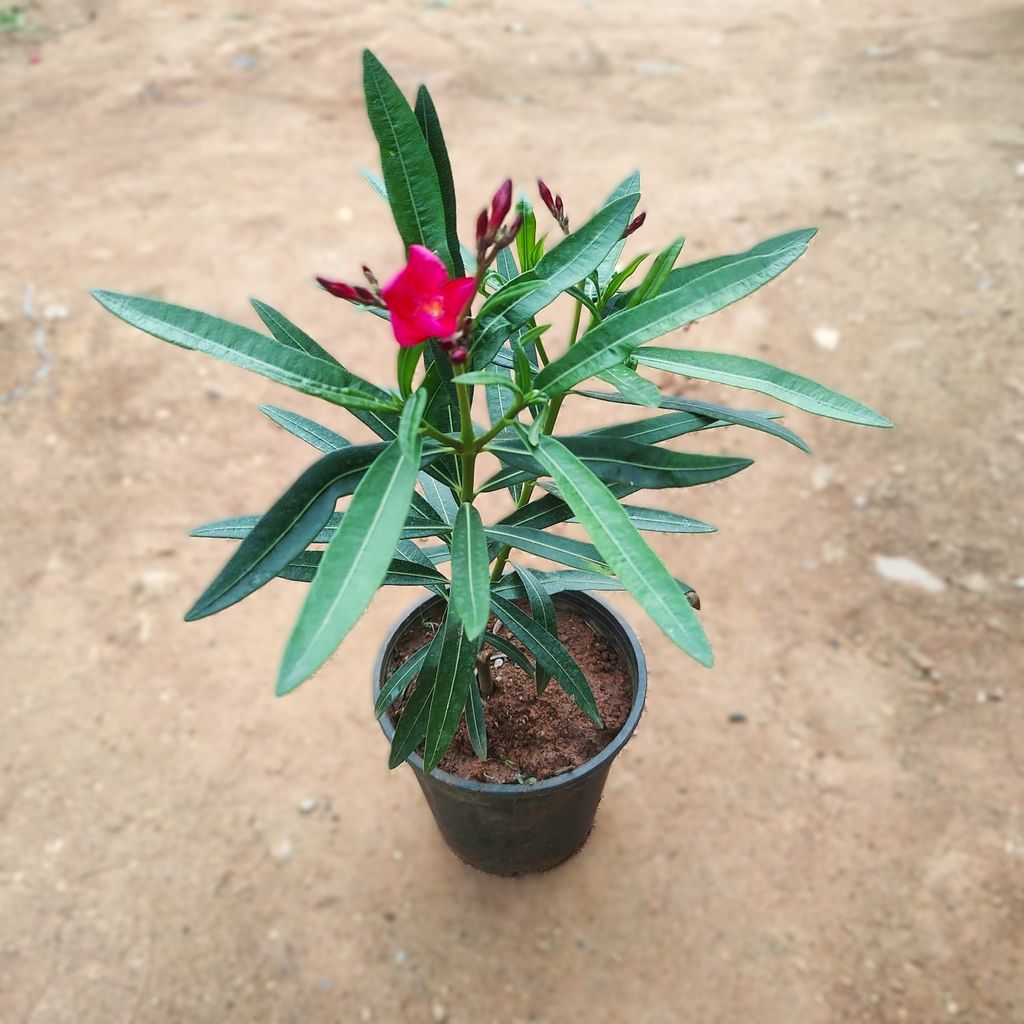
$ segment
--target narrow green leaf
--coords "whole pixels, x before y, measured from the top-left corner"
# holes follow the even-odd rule
[[[388,196],[386,188],[382,180],[376,175],[366,168],[360,167],[359,169],[362,176],[376,193],[386,202],[388,202]]]
[[[430,644],[429,642],[420,648],[394,671],[382,687],[375,702],[374,711],[375,717],[380,718],[401,694],[415,677],[422,667],[427,655]]]
[[[706,417],[687,412],[672,412],[642,420],[623,423],[589,431],[590,436],[616,438],[642,444],[653,444],[709,428],[714,425],[715,421]],[[594,398],[600,396],[601,400],[605,400],[605,393],[589,392],[572,392]],[[626,401],[617,394],[606,400],[615,401]]]
[[[397,441],[390,444],[367,471],[355,491],[341,528],[326,550],[318,572],[311,586],[284,653],[277,689],[279,695],[292,691],[321,666],[334,651],[361,616],[387,573],[393,551],[401,533],[415,484],[419,458],[419,438],[415,438],[412,449],[404,451]]]
[[[489,632],[485,632],[482,638],[482,645],[491,647],[508,658],[521,669],[529,675],[533,675],[535,670],[533,665],[518,647],[502,636]],[[525,599],[525,589],[522,589],[522,593],[517,598]],[[514,574],[510,574],[514,578]]]
[[[563,445],[551,437],[543,437],[535,453],[557,483],[562,496],[590,536],[595,546],[628,590],[672,641],[702,664],[710,666],[712,660],[711,649],[698,619],[682,591],[663,563],[642,538],[617,500],[591,471]]]
[[[426,390],[421,388],[405,401],[401,414],[397,439],[402,450],[411,457],[418,457],[421,444],[419,432],[428,398]]]
[[[604,727],[593,693],[583,673],[570,654],[557,637],[513,604],[492,592],[492,608],[494,613],[534,656],[539,666],[549,674],[599,729]]]
[[[470,689],[474,684],[475,659],[480,639],[473,640],[468,637],[455,609],[450,604],[445,622],[436,680],[432,693],[424,742],[424,772],[430,773],[443,758],[458,728]]]
[[[259,521],[221,571],[184,617],[190,621],[213,614],[236,603],[274,578],[289,562],[312,542],[328,521],[339,498],[353,492],[369,467],[385,448],[382,444],[349,447],[322,457],[294,482]]]
[[[494,525],[486,529],[487,539],[566,565],[594,572],[610,573],[611,571],[596,549],[589,543],[549,533],[544,530],[524,527]]]
[[[632,523],[639,530],[666,533],[707,533],[716,532],[716,526],[676,513],[661,509],[623,504],[622,507]]]
[[[483,705],[478,685],[474,681],[470,683],[465,709],[468,735],[475,754],[481,760],[487,760],[487,742],[486,725]]]
[[[441,258],[451,272],[455,268],[449,247],[444,207],[433,156],[415,115],[396,84],[383,66],[368,49],[363,54],[364,88],[368,116],[379,146],[384,183],[395,223],[405,247],[420,244],[433,251]]]
[[[92,294],[104,308],[131,325],[160,339],[185,348],[201,352],[259,374],[300,391],[346,407],[388,412],[392,410],[391,396],[356,377],[339,364],[314,357],[300,350],[284,345],[247,327],[183,307],[153,299],[93,289]]]
[[[753,460],[735,456],[685,453],[603,436],[576,435],[559,439],[561,443],[585,463],[588,469],[603,480],[629,484],[639,488],[655,488],[696,486],[726,478],[750,466]],[[513,440],[496,440],[487,446],[506,464],[534,476],[545,475],[536,454],[528,454],[524,446]],[[480,490],[492,490],[492,481],[485,481]],[[503,480],[499,486],[508,486]]]
[[[545,592],[534,574],[521,565],[515,565],[515,570],[524,586],[533,619],[540,623],[550,634],[557,636],[557,624],[555,608],[550,596]],[[536,690],[538,694],[543,693],[550,678],[549,674],[538,664],[535,675]]]
[[[427,143],[437,175],[444,213],[448,248],[452,258],[452,276],[463,277],[464,270],[457,228],[457,216],[456,195],[449,156],[438,116],[432,99],[425,85],[419,85],[414,112]]]
[[[274,422],[297,437],[323,452],[328,453],[350,446],[351,442],[333,431],[299,414],[272,405],[262,405],[258,408]]]
[[[636,257],[622,270],[616,273],[605,287],[600,297],[599,304],[603,309],[613,297],[636,271],[648,257],[650,253],[643,253]]]
[[[616,391],[632,404],[655,408],[659,406],[661,399],[660,393],[656,385],[625,365],[608,367],[595,376],[614,387]]]
[[[657,256],[647,274],[640,284],[633,292],[627,304],[630,308],[635,306],[646,300],[656,297],[664,287],[682,248],[685,240],[680,237],[676,239]]]
[[[602,370],[620,363],[638,347],[686,324],[715,312],[761,287],[791,265],[805,250],[815,231],[811,229],[790,233],[761,243],[745,253],[714,259],[687,269],[691,273],[673,281],[674,271],[660,295],[634,308],[615,313],[586,332],[576,344],[542,370],[536,381],[536,387],[550,395],[561,394]]]
[[[510,390],[516,394],[520,393],[520,388],[507,377],[494,372],[482,371],[472,371],[459,376],[460,384],[504,388]]]
[[[425,473],[419,473],[418,481],[426,500],[441,521],[449,527],[454,526],[459,505],[449,487]]]
[[[419,562],[397,557],[390,561],[387,572],[379,586],[422,586],[439,596],[443,596],[448,583],[445,577],[431,567],[422,566]],[[325,551],[309,549],[296,556],[278,575],[282,579],[298,582],[309,583],[313,582],[322,563]]]
[[[429,644],[423,666],[420,671],[416,686],[400,716],[392,742],[389,759],[389,768],[393,769],[404,762],[417,748],[426,734],[429,711],[437,679],[439,662],[445,630],[443,623]]]
[[[581,227],[544,255],[531,272],[534,278],[542,282],[542,286],[519,298],[511,307],[480,330],[474,345],[475,365],[482,367],[489,364],[511,332],[525,323],[552,302],[563,292],[593,272],[621,235],[631,216],[639,197],[638,193],[631,193],[607,205]]]
[[[626,243],[626,239],[620,236],[602,260],[594,272],[597,278],[598,287],[595,291],[594,298],[615,273],[618,259]],[[634,171],[615,188],[605,201],[605,207],[624,197],[635,195],[638,203],[640,192],[640,172]]]
[[[535,249],[536,219],[530,200],[522,194],[515,205],[516,215],[521,214],[523,218],[522,224],[517,234],[515,241],[520,266],[525,274],[531,269],[535,261],[533,254]]]
[[[396,376],[399,387],[400,394],[405,398],[411,394],[413,378],[423,352],[423,344],[412,346],[400,346],[396,359]]]
[[[880,427],[892,427],[891,421],[875,411],[848,397],[806,378],[755,359],[728,354],[650,347],[636,352],[636,359],[645,365],[690,377],[763,393],[802,410],[821,416],[861,425]]]
[[[331,354],[274,308],[256,299],[250,299],[252,306],[275,338],[280,342],[315,357],[330,362],[338,362]]]
[[[580,591],[597,592],[621,592],[627,590],[622,581],[614,577],[573,569],[548,572],[536,571],[534,575],[544,590],[551,596],[564,592]],[[498,596],[510,601],[527,600],[527,595],[525,589],[515,573],[511,572],[504,574],[501,580],[492,585],[492,597]],[[676,584],[684,595],[694,592],[692,587],[682,581],[676,580]]]
[[[464,502],[459,508],[453,532],[451,601],[469,639],[476,639],[485,630],[489,614],[489,563],[486,539],[480,515],[473,505]]]

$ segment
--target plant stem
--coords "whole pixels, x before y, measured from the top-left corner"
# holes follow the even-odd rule
[[[462,503],[468,503],[472,501],[475,485],[474,479],[477,448],[474,442],[470,395],[468,386],[459,383],[458,377],[466,372],[464,364],[458,364],[453,367],[459,404],[461,427],[462,492],[460,496]]]

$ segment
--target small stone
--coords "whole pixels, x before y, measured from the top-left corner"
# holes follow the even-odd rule
[[[328,992],[333,989],[333,981],[329,978],[321,978],[316,981],[315,984],[318,989],[322,991]]]
[[[248,70],[255,66],[256,62],[255,58],[251,55],[247,54],[242,54],[232,59],[231,63],[231,67],[236,70]]]
[[[1014,587],[1018,589],[1024,589],[1024,577],[1019,577],[1014,580]]]
[[[292,841],[287,837],[283,837],[272,845],[270,850],[271,854],[275,859],[282,860],[286,860],[290,858],[295,850]]]
[[[854,497],[853,502],[854,505],[857,509],[862,510],[868,506],[868,499],[866,495],[862,494],[859,494]]]
[[[316,798],[310,797],[306,797],[299,801],[298,805],[298,809],[301,814],[307,815],[311,813],[316,809],[318,802]]]
[[[366,1024],[372,1020],[373,1016],[371,1009],[365,1006],[360,1009],[360,1020]]]
[[[822,464],[815,467],[811,475],[811,480],[812,488],[816,491],[822,491],[828,486],[832,479],[834,474],[832,467]]]
[[[739,712],[729,714],[728,721],[731,724],[745,724],[748,720],[746,714]]]
[[[433,1003],[431,1008],[432,1018],[438,1024],[442,1024],[447,1020],[448,1016],[447,1008],[443,1004],[435,1002]]]
[[[945,589],[945,582],[922,566],[908,558],[897,556],[893,557],[879,555],[874,558],[874,566],[877,573],[890,581],[918,588],[931,593],[939,593]]]
[[[173,588],[176,578],[171,572],[161,569],[151,569],[145,571],[138,577],[135,587],[135,594],[139,600],[157,599],[165,595]]]
[[[48,320],[62,320],[68,317],[69,311],[67,306],[59,303],[47,303],[43,308],[42,313],[44,318]]]
[[[988,592],[990,588],[989,580],[980,572],[973,572],[959,580],[960,584],[966,589],[976,594],[983,594]]]
[[[394,963],[396,967],[400,967],[404,966],[408,959],[408,953],[404,950],[400,949],[394,953]]]
[[[1015,173],[1017,177],[1024,178],[1024,161],[1020,161],[1022,162],[1018,162],[1015,168]]]
[[[813,332],[813,339],[816,345],[828,351],[834,351],[837,347],[840,341],[841,336],[839,330],[828,326],[819,326]]]

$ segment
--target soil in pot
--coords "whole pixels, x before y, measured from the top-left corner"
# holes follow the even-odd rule
[[[583,764],[609,744],[627,719],[633,699],[629,673],[620,655],[592,630],[585,617],[562,607],[557,610],[558,636],[580,666],[593,691],[605,728],[599,731],[555,682],[550,682],[542,695],[536,695],[534,679],[505,656],[489,648],[495,692],[483,702],[488,741],[488,760],[482,761],[475,756],[463,720],[452,744],[439,766],[442,771],[473,781],[512,784],[555,777]],[[388,675],[431,638],[437,625],[428,618],[413,625],[397,642]],[[408,694],[392,709],[395,720]],[[492,619],[488,631],[502,628]],[[501,635],[513,642],[507,631],[501,629]]]

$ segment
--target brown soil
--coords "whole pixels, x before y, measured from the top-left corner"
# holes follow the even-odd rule
[[[632,702],[632,688],[626,666],[618,652],[604,642],[581,615],[564,609],[557,609],[558,637],[578,662],[593,691],[605,728],[599,730],[554,681],[538,696],[533,678],[500,652],[491,658],[494,693],[483,702],[488,741],[488,759],[482,762],[473,751],[464,720],[439,767],[445,772],[475,781],[518,785],[529,779],[538,781],[573,770],[600,752],[614,738],[628,716]],[[399,639],[390,671],[394,670],[432,637],[432,630],[425,624],[417,624]],[[495,630],[493,618],[487,630]]]

